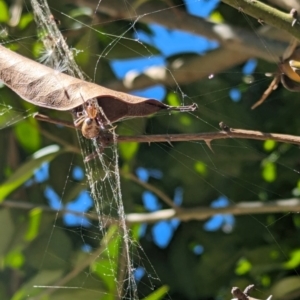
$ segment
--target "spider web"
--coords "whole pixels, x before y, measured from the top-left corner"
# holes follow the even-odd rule
[[[100,235],[95,238],[101,243],[99,247],[90,258],[95,260],[100,257],[99,263],[94,264],[95,269],[101,265],[107,277],[113,277],[117,283],[116,298],[138,299],[136,280],[134,276],[134,261],[148,261],[134,250],[139,246],[135,242],[126,224],[120,181],[119,168],[119,159],[116,142],[108,149],[102,150],[97,143],[83,139],[79,132],[78,136],[81,146],[82,156],[86,157],[96,150],[98,154],[97,158],[85,164],[87,178],[91,194],[93,198],[98,218],[98,227]],[[198,153],[188,152],[182,147],[173,148],[168,145],[154,145],[155,149],[153,154],[149,154],[149,161],[159,153],[165,153],[164,157],[168,157],[173,164],[183,164],[194,179],[202,182],[216,195],[227,194],[226,189],[218,183],[218,179],[225,177],[234,185],[241,188],[247,193],[263,200],[265,194],[270,192],[275,197],[282,197],[279,193],[270,191],[265,187],[261,186],[262,194],[258,194],[254,189],[256,184],[252,182],[251,176],[246,180],[237,178],[227,170],[223,170],[206,144],[195,142],[190,142],[191,150],[194,146]],[[73,76],[86,79],[74,61],[75,49],[69,49],[64,38],[59,31],[46,2],[32,0],[36,23],[43,40],[46,54],[42,58],[43,62],[55,69],[61,69]],[[224,93],[227,89],[218,88],[216,93],[209,92],[213,100],[201,107],[201,113],[188,115],[200,126],[196,130],[205,128],[216,129],[216,123],[210,120],[210,116],[215,113],[219,119],[224,117],[228,120],[243,126],[247,125],[247,120],[241,120],[227,112],[215,111],[213,105],[224,99]],[[261,219],[253,215],[250,216],[250,222],[263,228],[268,240],[274,241],[279,252],[287,259],[288,255],[275,229],[271,230],[274,224],[284,224],[284,220],[291,215],[287,213],[280,217],[269,220]],[[212,149],[225,149],[231,147],[236,150],[240,150],[243,156],[259,156],[260,158],[269,156],[257,149],[255,145],[235,140],[230,145],[215,142]],[[128,30],[136,30],[136,23],[145,15],[133,16],[133,21],[130,26],[126,25],[122,33],[115,36],[111,36],[112,40],[108,48],[103,50],[99,57],[99,61],[106,58],[116,45],[122,42]],[[61,281],[56,285],[45,286],[39,285],[37,279],[33,283],[35,287],[45,289],[74,288],[87,290],[83,280],[73,287],[68,286],[65,282]],[[175,86],[174,94],[184,102],[190,102],[199,95],[198,90],[192,97],[186,95],[173,75]],[[273,156],[270,160],[276,161],[277,166],[288,172],[299,173],[292,163],[281,162]],[[3,107],[3,115],[8,116],[8,126],[21,119],[27,112],[19,112],[14,120],[7,111],[7,107]],[[223,221],[222,230],[228,233],[232,232],[232,223]],[[148,284],[152,289],[155,285],[154,281],[160,283],[155,274],[148,276],[149,280]],[[204,172],[213,172],[217,180],[209,181],[205,179]],[[120,226],[111,231],[107,231],[108,226],[117,221]],[[52,237],[59,226],[55,225],[48,241],[50,244]],[[154,134],[157,130],[153,121],[151,122],[152,127],[149,131]],[[195,198],[194,194],[189,190],[185,192],[188,198]],[[137,40],[137,42],[148,51],[151,57],[151,52],[145,44]],[[119,257],[119,268],[115,268],[116,252]],[[242,258],[238,266],[244,266],[248,259]],[[87,274],[87,280],[93,278],[92,271]],[[167,117],[166,116],[154,118],[158,121]],[[228,195],[231,201],[235,202],[235,197]],[[201,162],[201,156],[206,157],[205,163]],[[83,23],[93,31],[93,26]],[[266,84],[265,79],[257,83]],[[95,65],[95,75],[99,67]],[[170,128],[172,128],[172,122],[169,118]],[[284,146],[279,151],[285,152]],[[102,297],[109,296],[103,292]],[[144,167],[149,167],[148,161]],[[72,18],[69,14],[64,17]],[[261,238],[263,234],[254,238]],[[106,261],[100,259],[105,256]],[[169,9],[176,8],[172,5]],[[83,234],[82,239],[87,239]],[[49,253],[46,248],[45,254]],[[151,269],[153,264],[149,263]],[[175,176],[170,177],[176,180]],[[94,235],[91,231],[90,236]]]
[[[129,299],[137,299],[137,289],[133,274],[133,265],[131,256],[129,231],[126,224],[124,209],[123,205],[118,164],[118,153],[116,145],[116,134],[112,131],[114,139],[113,145],[109,148],[108,153],[103,153],[97,141],[93,141],[94,148],[98,154],[96,159],[93,162],[85,164],[86,170],[86,175],[90,190],[99,219],[99,230],[103,236],[100,248],[100,253],[105,251],[109,264],[106,271],[107,276],[115,276],[118,281],[116,293],[118,298]],[[33,0],[31,1],[36,22],[39,30],[46,35],[43,39],[46,54],[45,63],[55,69],[63,68],[69,75],[83,79],[86,79],[76,64],[72,50],[70,50],[57,26],[55,20],[51,19],[52,15],[48,6],[47,1],[39,1]],[[105,238],[109,221],[113,223],[113,220],[106,220],[105,215],[106,211],[109,218],[118,220],[119,228],[117,230],[122,239],[116,243],[115,247],[119,248],[120,253],[119,268],[116,268],[116,262],[113,260],[111,252],[118,252],[118,249],[110,250],[108,246],[110,241]],[[79,133],[83,158],[88,156],[86,143]],[[101,166],[101,171],[99,168],[99,161]]]

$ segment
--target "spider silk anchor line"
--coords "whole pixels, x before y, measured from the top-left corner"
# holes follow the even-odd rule
[[[23,99],[38,106],[61,111],[71,111],[75,112],[78,118],[75,122],[75,126],[81,126],[83,135],[87,138],[95,138],[106,125],[129,118],[142,117],[150,115],[162,110],[187,112],[196,110],[198,105],[194,104],[187,106],[180,106],[176,107],[167,105],[153,99],[148,99],[112,90],[93,83],[82,80],[54,70],[20,55],[0,45],[0,80]]]

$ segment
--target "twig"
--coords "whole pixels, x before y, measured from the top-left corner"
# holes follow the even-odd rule
[[[224,207],[218,208],[206,207],[180,208],[180,210],[170,209],[165,209],[149,213],[130,213],[126,215],[126,220],[128,224],[145,223],[154,223],[163,220],[167,220],[175,218],[185,222],[192,220],[205,220],[217,214],[247,215],[256,214],[276,213],[293,212],[298,213],[300,210],[300,199],[296,198],[289,198],[291,199],[286,199],[271,201],[264,203],[260,201],[246,202],[242,202]],[[61,215],[68,213],[98,221],[99,221],[99,216],[95,213],[87,213],[69,210],[62,210],[58,211],[48,207],[49,206],[39,206],[29,203],[27,203],[7,200],[1,203],[0,202],[0,207],[29,210],[36,208],[38,208],[45,212],[47,212]],[[112,217],[102,215],[101,218],[105,221],[104,223],[108,225],[115,224],[119,224],[119,220],[111,218]]]
[[[166,134],[158,135],[150,135],[128,136],[120,136],[116,139],[118,143],[127,142],[151,143],[154,142],[167,142],[169,143],[185,141],[192,141],[207,140],[212,141],[212,140],[232,138],[242,139],[265,140],[274,140],[274,141],[287,143],[300,145],[300,137],[298,136],[282,134],[272,133],[266,133],[258,131],[239,129],[230,128],[230,131],[226,132],[222,131],[216,132],[212,132],[188,134],[184,134],[164,135]]]
[[[204,220],[217,214],[247,215],[256,214],[272,213],[295,212],[299,212],[300,208],[300,199],[294,198],[291,199],[272,201],[265,203],[260,202],[262,201],[248,202],[243,202],[225,207],[219,208],[204,207],[184,208],[176,212],[174,209],[167,209],[154,212],[150,213],[136,213],[128,214],[126,218],[130,224],[139,223],[154,223],[162,220],[166,220],[176,218],[182,221],[199,220]]]
[[[58,124],[66,127],[75,129],[79,130],[81,128],[76,127],[73,123],[59,119],[51,118],[49,116],[41,114],[37,112],[33,114],[33,118],[37,119],[37,120],[49,123],[56,124],[56,125]]]
[[[256,0],[221,0],[225,3],[240,10],[240,11],[253,17],[257,19],[263,20],[263,22],[285,31],[293,36],[300,41],[300,27],[297,22],[294,24],[294,17],[289,13],[285,13],[277,9]]]
[[[259,131],[240,129],[231,128],[227,126],[229,130],[224,130],[216,132],[197,133],[181,134],[167,135],[169,134],[151,135],[121,136],[117,137],[117,143],[132,142],[146,143],[159,142],[169,142],[167,143],[186,141],[200,141],[198,140],[210,141],[220,139],[235,138],[242,139],[265,140],[272,140],[274,141],[300,145],[300,137],[298,136],[284,134],[272,133],[267,133]],[[71,122],[63,121],[50,118],[38,113],[33,116],[37,119],[41,121],[50,122],[56,124],[61,124],[67,126],[71,128],[76,128]],[[111,143],[113,140],[113,136],[111,136]],[[106,137],[106,144],[107,142],[107,135]]]
[[[112,0],[108,1],[104,1],[98,6],[98,10],[112,17],[124,18],[130,20],[134,17],[139,17],[138,21],[142,23],[151,24],[155,23],[170,29],[182,30],[202,37],[204,36],[209,39],[218,41],[223,47],[234,50],[238,44],[239,49],[244,48],[244,53],[248,55],[253,52],[257,52],[259,57],[266,56],[265,46],[274,54],[279,50],[277,46],[281,47],[285,43],[283,43],[264,37],[264,45],[258,41],[257,36],[253,31],[235,27],[229,24],[224,24],[211,22],[206,19],[193,16],[182,9],[178,9],[176,14],[161,1],[144,1],[142,5],[135,10],[131,10],[125,5],[120,5],[120,1],[116,0]],[[76,0],[77,3],[92,7],[94,9],[93,2],[85,0]],[[281,50],[281,54],[284,51],[285,45]],[[297,25],[293,30],[297,31]],[[292,23],[292,18],[290,15],[290,19]]]

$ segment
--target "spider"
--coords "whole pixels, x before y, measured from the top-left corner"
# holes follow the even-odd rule
[[[84,103],[82,111],[76,113],[77,117],[77,118],[74,122],[75,127],[77,128],[81,126],[81,131],[83,136],[88,139],[92,139],[98,137],[100,133],[100,130],[105,128],[104,127],[102,122],[100,119],[100,115],[94,101],[93,100],[89,100]]]

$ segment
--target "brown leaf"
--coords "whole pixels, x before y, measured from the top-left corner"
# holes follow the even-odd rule
[[[197,108],[196,104],[188,106],[172,107],[153,99],[148,99],[127,94],[108,89],[93,83],[81,80],[52,69],[20,55],[0,45],[0,79],[23,99],[38,106],[58,110],[65,111],[80,107],[87,101],[93,99],[97,99],[99,106],[101,106],[107,118],[112,122],[127,118],[146,116],[157,112],[162,109],[184,111],[193,111]]]

